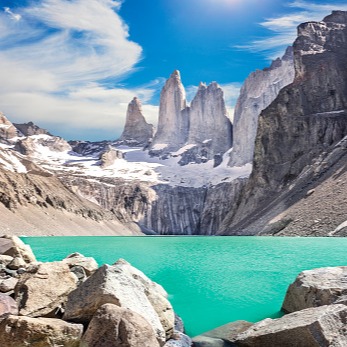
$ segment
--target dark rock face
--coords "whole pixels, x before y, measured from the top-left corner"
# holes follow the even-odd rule
[[[144,116],[142,112],[142,107],[139,99],[135,97],[129,104],[128,106],[125,126],[122,134],[118,141],[124,144],[134,146],[143,146],[147,145],[153,136],[154,129],[152,124],[147,123]]]
[[[233,150],[230,155],[229,166],[240,166],[253,161],[254,146],[257,130],[259,114],[274,101],[281,89],[292,82],[294,78],[294,71],[293,52],[292,47],[288,47],[283,57],[273,61],[270,67],[262,70],[258,70],[250,74],[242,86],[235,108],[233,126],[234,131]]]
[[[24,136],[39,135],[52,135],[45,129],[41,128],[33,123],[34,122],[27,122],[29,123],[17,124],[19,123],[14,123],[14,125]]]
[[[313,162],[323,155],[332,151],[335,145],[347,135],[347,71],[345,67],[347,59],[347,12],[336,11],[321,22],[311,22],[300,25],[298,29],[298,37],[294,44],[295,72],[295,79],[292,84],[282,89],[275,101],[261,113],[256,141],[253,170],[248,184],[244,192],[244,197],[236,209],[231,211],[223,223],[222,231],[231,234],[235,229],[244,230],[254,221],[264,215],[264,207],[269,206],[279,195],[285,191],[289,192],[292,184],[299,180],[301,175],[312,166]],[[282,199],[277,201],[277,205],[287,206],[290,202]],[[258,232],[265,227],[258,223]]]

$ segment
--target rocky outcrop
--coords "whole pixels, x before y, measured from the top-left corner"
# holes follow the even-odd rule
[[[126,120],[123,132],[117,142],[127,145],[132,146],[144,146],[148,144],[153,137],[154,129],[153,125],[147,123],[143,114],[141,102],[138,98],[134,97],[134,99],[129,103],[126,116]]]
[[[225,233],[231,234],[237,231],[247,230],[253,233],[262,232],[277,215],[279,221],[283,220],[280,216],[287,208],[297,202],[312,186],[313,182],[323,176],[329,167],[328,163],[316,168],[320,171],[314,172],[311,168],[324,157],[328,157],[347,134],[347,73],[345,67],[347,56],[346,44],[347,40],[347,13],[340,11],[336,11],[321,22],[311,22],[300,25],[298,29],[298,37],[294,44],[295,79],[292,84],[282,89],[276,99],[260,116],[256,141],[253,171],[242,198],[235,210],[231,211],[224,221],[221,229]],[[280,227],[279,231],[285,229],[285,225]],[[306,181],[301,180],[306,174]]]
[[[316,307],[326,305],[330,305],[336,303],[347,303],[347,267],[329,267],[304,271],[299,274],[293,283],[289,286],[281,309],[289,313],[312,307]]]
[[[292,47],[288,47],[282,58],[278,58],[272,62],[271,66],[262,70],[257,70],[251,73],[245,81],[240,91],[240,95],[238,99],[235,107],[233,123],[233,149],[230,155],[229,166],[242,166],[253,161],[254,147],[258,124],[258,119],[261,112],[273,102],[282,88],[293,82],[294,76],[294,69],[293,52]]]
[[[311,308],[289,314],[279,319],[266,319],[255,324],[247,330],[236,337],[235,341],[235,345],[239,347],[266,347],[273,346],[290,347],[294,346],[317,347],[331,346],[342,347],[346,345],[347,333],[345,327],[347,315],[347,307],[344,305],[331,305],[315,308]]]
[[[189,126],[189,115],[187,107],[186,96],[184,88],[181,79],[179,71],[175,70],[167,81],[161,92],[157,130],[150,147],[152,155],[164,149],[167,152],[174,151],[185,145],[188,136]]]
[[[155,331],[148,321],[139,314],[133,311],[111,304],[104,304],[95,313],[81,342],[81,347],[115,347],[119,346],[126,347],[160,347],[155,335]]]
[[[45,129],[41,128],[30,121],[31,122],[19,124],[20,123],[13,123],[13,124],[19,131],[19,132],[25,136],[40,135],[49,135],[53,136]]]
[[[118,306],[135,312],[143,316],[152,326],[155,330],[158,341],[162,343],[172,336],[174,325],[174,314],[171,305],[167,300],[165,291],[160,287],[152,282],[144,275],[124,261],[118,261],[114,266],[104,265],[100,268],[74,291],[69,295],[64,316],[65,320],[85,323],[90,321],[97,310],[104,304],[113,304]]]
[[[8,295],[4,294],[0,294],[0,321],[4,319],[10,315],[18,315],[18,306],[16,302],[13,298]]]
[[[105,151],[100,154],[100,165],[102,168],[106,168],[114,164],[116,160],[125,158],[124,157],[124,155],[121,151],[114,149],[116,148],[108,147]]]
[[[29,245],[24,244],[24,242],[16,236],[4,235],[0,238],[0,254],[2,254],[2,263],[5,263],[5,265],[10,265],[14,257],[22,259],[26,263],[36,262],[36,259]],[[6,258],[4,256],[8,256],[12,258]]]
[[[4,114],[0,112],[0,143],[2,142],[7,143],[9,139],[11,139],[17,136],[18,136],[18,131],[14,125],[8,120]]]
[[[10,347],[22,347],[26,346],[35,347],[54,347],[58,346],[65,347],[79,347],[80,341],[83,331],[83,326],[80,324],[74,324],[62,321],[63,320],[48,318],[33,318],[22,316],[20,317],[11,315],[0,323],[0,340],[3,346]]]
[[[15,288],[15,298],[18,304],[20,315],[24,315],[32,317],[40,317],[44,316],[51,317],[57,316],[64,306],[67,300],[68,294],[77,287],[77,277],[72,273],[71,273],[68,265],[62,262],[51,262],[53,263],[32,264],[21,277]]]

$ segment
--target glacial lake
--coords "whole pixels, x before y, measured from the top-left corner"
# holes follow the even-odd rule
[[[39,261],[49,261],[60,260],[73,252],[78,252],[95,258],[100,265],[104,263],[113,264],[118,258],[123,258],[142,271],[153,280],[163,285],[176,312],[183,318],[188,336],[194,336],[229,322],[239,320],[258,321],[267,317],[275,318],[281,316],[280,309],[287,287],[302,270],[320,267],[347,265],[347,238],[284,238],[260,237],[155,237],[22,237],[23,241],[31,246]]]

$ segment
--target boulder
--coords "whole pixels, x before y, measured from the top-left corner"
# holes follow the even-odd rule
[[[282,306],[282,310],[288,313],[298,311],[306,308],[327,305],[337,302],[343,296],[347,295],[347,267],[342,266],[340,267],[327,267],[304,271],[299,274],[293,283],[289,286]]]
[[[345,347],[347,339],[346,318],[347,320],[347,307],[344,305],[327,305],[319,307],[306,309],[292,313],[278,319],[266,319],[257,323],[236,337],[235,342],[236,346],[241,347],[267,347],[272,346],[291,347],[295,346],[302,347],[315,347],[324,346]]]
[[[13,298],[9,296],[4,294],[0,294],[0,321],[10,315],[18,315],[18,308],[17,304]],[[2,342],[1,337],[0,340]]]
[[[190,337],[183,333],[178,331],[175,331],[171,339],[170,339],[165,343],[164,347],[188,347],[192,346],[192,341]]]
[[[13,260],[13,257],[7,255],[1,254],[0,254],[0,264],[6,266]],[[2,240],[2,239],[0,239],[0,246],[1,248]],[[1,253],[1,249],[0,248],[0,253]]]
[[[11,270],[19,270],[17,269],[25,267],[27,263],[25,262],[23,258],[19,257],[16,257],[12,259],[12,261],[6,266]]]
[[[16,316],[11,315],[5,319],[0,324],[0,336],[1,346],[12,347],[64,347],[79,347],[80,341],[83,331],[83,325],[68,323],[58,319],[42,318],[35,318]]]
[[[48,316],[52,316],[63,307],[67,299],[68,294],[77,287],[77,278],[74,274],[70,272],[68,265],[63,262],[53,262],[49,263],[34,264],[28,268],[28,272],[23,274],[15,288],[15,298],[19,306],[20,315],[26,315],[31,317]]]
[[[89,322],[98,308],[107,303],[114,304],[123,308],[129,309],[143,316],[152,326],[155,329],[158,340],[164,342],[172,336],[174,324],[174,313],[171,305],[165,297],[166,293],[162,287],[154,283],[140,271],[134,268],[122,259],[112,266],[108,265],[103,265],[91,276],[69,295],[64,316],[64,319],[84,323]]]
[[[14,290],[15,287],[18,281],[18,279],[13,277],[8,277],[6,278],[1,278],[0,281],[0,292],[3,293],[7,293]]]
[[[85,334],[84,335],[81,343],[81,347],[159,347],[160,345],[157,340],[155,332],[149,322],[140,315],[130,310],[122,308],[112,304],[105,304],[98,309],[92,319]]]
[[[34,262],[37,260],[36,259],[29,245],[27,245],[16,236],[11,236],[5,235],[0,238],[0,254],[6,255],[14,257],[19,257],[23,259],[26,263]]]
[[[249,322],[240,320],[235,322],[229,323],[202,334],[193,338],[194,346],[199,347],[225,347],[234,346],[233,342],[238,335],[252,326],[254,324]]]
[[[90,257],[86,257],[83,255],[77,252],[76,252],[69,255],[64,259],[62,261],[67,264],[71,268],[76,266],[80,266],[84,269],[87,276],[89,276],[93,273],[98,269],[98,265],[94,258]]]

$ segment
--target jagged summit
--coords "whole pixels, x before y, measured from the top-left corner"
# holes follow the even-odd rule
[[[118,141],[120,141],[126,144],[134,146],[144,146],[150,141],[153,136],[154,129],[152,124],[148,124],[146,121],[142,111],[142,106],[140,100],[135,96],[132,101],[129,103],[127,111],[126,120],[125,126],[122,134]]]
[[[161,92],[159,111],[159,116],[157,130],[150,148],[156,150],[157,148],[165,146],[168,151],[172,150],[176,150],[185,144],[187,138],[189,125],[189,116],[187,106],[185,90],[181,81],[179,70],[175,70],[167,81]]]
[[[176,156],[179,155],[183,158],[178,162],[183,165],[193,162],[198,163],[207,161],[214,158],[217,154],[220,158],[232,145],[232,125],[227,115],[222,88],[216,82],[212,82],[209,86],[202,82],[199,85],[196,95],[192,101],[190,107],[187,106],[184,87],[181,81],[179,70],[175,70],[167,81],[163,89],[161,94],[158,126],[158,130],[150,147],[150,154],[157,155],[166,157],[172,155]]]
[[[9,140],[17,136],[18,136],[18,131],[12,122],[10,122],[4,114],[0,112],[0,142],[4,142],[5,143]]]
[[[20,123],[22,124],[17,123],[13,123],[16,128],[25,136],[37,135],[41,135],[43,134],[53,136],[45,129],[41,128],[35,124],[31,121],[27,123]]]

